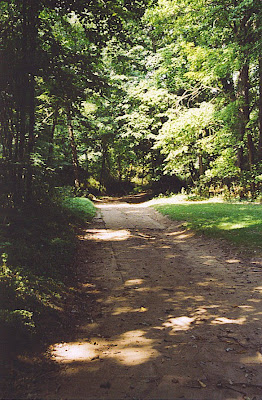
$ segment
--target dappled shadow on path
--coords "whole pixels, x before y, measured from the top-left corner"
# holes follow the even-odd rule
[[[130,398],[135,399],[240,399],[249,398],[260,399],[262,395],[261,317],[262,313],[261,298],[262,287],[261,276],[257,266],[241,264],[241,260],[223,255],[215,242],[208,243],[186,231],[172,227],[164,228],[137,228],[138,224],[134,217],[126,226],[115,223],[115,228],[107,229],[99,219],[94,227],[83,232],[79,254],[79,272],[82,277],[82,285],[86,295],[95,297],[95,304],[82,321],[76,339],[71,342],[55,344],[51,350],[56,361],[62,365],[61,375],[50,383],[50,387],[38,396],[53,399],[53,392],[59,393],[59,398],[112,399]],[[129,214],[136,213],[136,210],[129,209]]]

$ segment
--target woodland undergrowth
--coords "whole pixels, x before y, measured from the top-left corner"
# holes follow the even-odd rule
[[[75,290],[77,279],[74,264],[74,259],[77,243],[75,232],[76,227],[91,219],[95,213],[95,208],[90,200],[83,198],[63,198],[58,201],[47,201],[14,210],[1,209],[0,219],[0,252],[2,256],[0,276],[0,315],[1,331],[2,365],[20,352],[25,351],[35,343],[45,344],[65,329],[64,307],[66,300]]]

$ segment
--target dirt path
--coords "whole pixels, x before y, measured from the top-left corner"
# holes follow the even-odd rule
[[[262,317],[261,294],[262,290],[261,265],[250,262],[246,263],[225,252],[217,242],[192,235],[144,204],[136,205],[113,203],[99,205],[99,214],[92,225],[83,234],[79,251],[79,270],[86,293],[90,298],[90,308],[86,318],[79,327],[77,338],[74,342],[57,344],[52,349],[54,359],[61,364],[61,372],[37,388],[34,398],[49,399],[207,399],[221,400],[238,399],[262,400],[262,394]]]

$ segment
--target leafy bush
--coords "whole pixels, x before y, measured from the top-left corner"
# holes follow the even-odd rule
[[[12,311],[6,310],[0,310],[0,323],[3,330],[8,330],[11,332],[12,330],[22,332],[26,332],[26,334],[30,334],[32,333],[35,326],[34,322],[32,318],[33,314],[34,313],[29,311],[23,310],[16,310]]]

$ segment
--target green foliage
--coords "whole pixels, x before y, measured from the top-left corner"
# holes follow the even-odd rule
[[[12,344],[21,342],[28,343],[36,336],[40,339],[48,336],[48,331],[61,330],[59,312],[62,304],[62,300],[68,293],[67,281],[72,287],[75,277],[75,272],[72,267],[72,263],[76,249],[76,238],[70,225],[71,221],[78,222],[91,219],[95,213],[95,209],[90,200],[80,198],[63,200],[63,206],[59,206],[61,195],[56,200],[56,204],[50,201],[44,205],[36,204],[20,211],[1,209],[0,239],[0,251],[2,255],[2,264],[0,274],[0,291],[1,295],[0,302],[1,306],[0,315],[2,330],[2,340],[6,343]],[[53,328],[45,327],[45,317],[46,313],[54,317]]]
[[[212,236],[223,238],[234,244],[246,249],[262,251],[262,206],[258,204],[250,204],[211,202],[190,203],[184,202],[177,204],[168,204],[155,206],[157,210],[175,220],[185,221],[185,226],[193,229],[199,232]]]
[[[178,176],[186,180],[186,186],[247,182],[254,192],[259,189],[257,176],[261,175],[261,119],[259,83],[262,79],[259,67],[262,8],[260,0],[208,0],[198,1],[178,0],[140,1],[90,2],[66,0],[57,6],[56,1],[46,0],[26,4],[14,0],[1,2],[2,37],[0,41],[0,55],[4,61],[1,66],[0,127],[0,178],[3,187],[1,200],[14,206],[39,198],[42,187],[46,193],[58,184],[82,186],[85,190],[92,179],[98,183],[95,195],[107,191],[124,193],[137,185],[141,187],[160,180],[165,174]]]
[[[238,180],[240,176],[240,169],[236,165],[236,158],[234,150],[232,147],[228,147],[221,150],[221,154],[217,156],[215,160],[210,163],[210,169],[206,170],[206,175],[210,180],[210,181],[222,183],[227,183]]]
[[[29,311],[23,310],[16,310],[12,311],[0,309],[0,320],[2,332],[0,337],[4,340],[6,346],[6,341],[10,341],[10,336],[17,341],[21,339],[21,335],[25,341],[25,338],[29,339],[34,333],[35,324],[32,319],[33,313]]]
[[[213,151],[213,143],[214,139],[213,128],[215,124],[214,115],[214,107],[212,103],[202,103],[199,108],[193,108],[183,111],[172,112],[171,110],[169,119],[163,126],[157,139],[157,146],[161,148],[163,152],[167,155],[166,159],[167,163],[166,168],[173,173],[177,173],[183,177],[191,177],[194,169],[198,168],[197,164],[199,155],[203,155],[206,154],[211,155]]]

